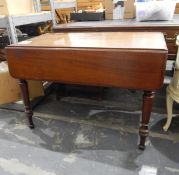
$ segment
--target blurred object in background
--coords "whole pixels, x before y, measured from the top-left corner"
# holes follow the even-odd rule
[[[43,34],[51,32],[52,28],[52,22],[50,21],[47,22],[43,24],[45,25],[40,25],[38,28],[38,34]]]
[[[174,13],[176,5],[176,2],[174,1],[150,1],[146,2],[137,2],[135,3],[136,7],[136,20],[139,21],[143,21],[160,20],[172,20],[173,18]]]
[[[3,61],[7,60],[6,59],[5,53],[5,49],[0,48],[0,62]]]
[[[93,12],[95,11],[99,13],[101,12],[100,9],[104,7],[104,0],[76,0],[77,4],[77,11],[79,11],[79,10],[83,12],[84,11]],[[55,14],[56,12],[56,23],[58,24],[62,24],[67,23],[71,21],[71,13],[75,13],[76,12],[74,8],[62,8],[60,9],[56,9]],[[51,10],[48,0],[41,0],[42,8],[42,10],[48,11]],[[69,2],[72,0],[59,0],[57,1],[64,2]],[[97,14],[97,15],[100,19],[100,21],[103,17],[103,15]],[[96,19],[95,16],[95,14],[89,14],[92,15],[92,18],[89,19]],[[84,15],[86,15],[85,13]]]
[[[178,14],[179,14],[179,3],[176,3],[176,5],[175,12],[173,13]]]
[[[70,22],[70,13],[74,10],[70,9],[59,9],[61,10],[56,9],[55,11],[56,17],[56,23],[59,24],[64,24]]]
[[[74,12],[74,8],[59,8],[61,9],[56,9],[55,11],[56,19],[56,23],[58,24],[62,24],[70,22],[70,13]],[[48,0],[41,0],[41,7],[43,11],[50,11],[51,9],[50,5]],[[64,1],[70,2],[70,0],[62,0],[58,2],[64,2],[62,1],[66,2]]]
[[[105,9],[103,7],[102,3],[98,3],[100,4],[97,6],[93,6],[95,7],[90,6],[85,10],[78,10],[78,12],[74,12],[70,14],[70,19],[74,21],[100,21],[105,19],[105,12],[104,14]]]
[[[26,33],[29,37],[38,36],[38,35],[46,33],[51,32],[51,29],[52,25],[50,21],[46,22],[43,22],[26,25],[17,27],[21,30],[19,31],[23,31],[21,32]]]
[[[0,48],[2,49],[6,47],[6,46],[10,44],[10,43],[7,31],[5,30],[2,31],[1,29],[0,38]],[[17,38],[18,36],[18,41],[22,41],[26,39],[28,39],[28,35],[26,33],[22,33],[19,29],[16,28]]]
[[[105,19],[109,20],[120,19],[131,19],[135,18],[135,0],[105,0]]]
[[[89,9],[94,10],[96,11],[96,10],[101,8],[102,7],[103,9],[104,5],[104,0],[77,0],[77,6],[78,12],[80,10],[84,11],[87,10],[91,10]]]

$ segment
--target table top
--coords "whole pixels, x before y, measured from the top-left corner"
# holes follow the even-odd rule
[[[153,28],[158,27],[179,27],[179,15],[177,14],[175,15],[174,15],[173,19],[168,21],[145,21],[139,22],[135,20],[137,19],[131,19],[113,20],[93,21],[75,22],[71,22],[66,24],[62,24],[54,27],[54,30],[64,31],[72,29],[83,29],[88,28],[86,29],[103,28],[130,28],[147,27]]]
[[[95,32],[80,32],[78,33],[52,33],[46,34],[33,38],[8,46],[11,47],[38,47],[59,48],[97,48],[118,49],[132,49],[163,50],[167,50],[167,48],[163,34],[159,32],[99,32],[101,33]]]

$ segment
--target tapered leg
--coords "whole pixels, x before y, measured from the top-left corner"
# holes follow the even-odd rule
[[[150,113],[151,115],[153,101],[155,94],[155,92],[151,91],[144,91],[143,100],[142,112],[142,116],[141,125],[139,131],[140,138],[139,149],[143,150],[145,149],[145,145],[146,137],[147,137],[149,133],[148,129],[148,125],[150,118]]]
[[[173,109],[173,101],[174,101],[171,97],[167,91],[166,101],[167,111],[167,121],[163,127],[164,131],[167,131],[171,123],[173,112],[172,113]]]
[[[25,80],[19,80],[19,84],[21,89],[22,98],[24,103],[25,111],[27,117],[29,122],[29,128],[33,129],[34,127],[33,121],[32,118],[33,113],[30,105],[29,93],[28,88],[27,81]]]

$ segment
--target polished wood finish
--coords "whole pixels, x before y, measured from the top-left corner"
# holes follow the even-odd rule
[[[139,129],[140,141],[139,148],[143,150],[144,148],[145,150],[145,142],[146,138],[149,134],[148,125],[150,119],[150,115],[152,110],[153,98],[154,100],[155,92],[153,91],[144,91],[143,100],[142,112],[142,116],[141,125]]]
[[[23,47],[23,49],[28,47],[43,48],[41,47],[54,48],[63,48],[78,49],[82,49],[89,50],[85,48],[96,50],[94,49],[126,49],[130,48],[130,50],[138,49],[143,50],[143,49],[152,50],[152,49],[159,50],[166,49],[166,43],[164,42],[162,33],[156,32],[150,33],[152,32],[137,32],[139,33],[131,32],[102,32],[100,33],[96,32],[90,33],[92,32],[82,32],[80,33],[64,33],[60,34],[56,33],[51,33],[43,35],[27,40],[20,42],[17,44],[12,45],[9,47]]]
[[[163,60],[167,51],[163,35],[160,33],[136,33],[120,32],[116,33],[110,32],[105,33],[80,33],[48,34],[22,42],[8,47],[7,52],[8,61],[11,75],[16,78],[25,79],[57,81],[65,83],[73,83],[102,86],[107,86],[147,90],[159,89],[163,83],[163,79],[165,67],[165,63]],[[28,71],[30,67],[32,71]]]
[[[14,77],[20,79],[23,85],[22,91],[24,95],[24,99],[28,98],[27,94],[28,90],[24,90],[23,88],[27,88],[25,85],[24,80],[28,79],[37,80],[46,80],[63,83],[82,84],[109,87],[117,87],[131,89],[138,89],[146,91],[144,94],[142,122],[140,133],[141,138],[140,145],[141,149],[145,147],[145,140],[147,136],[147,126],[150,118],[151,106],[152,108],[151,100],[153,97],[153,92],[161,87],[163,83],[167,54],[167,50],[164,37],[162,33],[132,32],[107,32],[93,33],[83,32],[81,33],[64,33],[48,34],[9,46],[6,49],[10,73]],[[25,105],[29,106],[26,100]]]
[[[136,19],[113,20],[97,21],[89,22],[91,21],[85,22],[73,22],[57,26],[54,27],[53,31],[56,32],[90,32],[118,32],[127,32],[125,31],[132,32],[161,32],[164,34],[166,41],[168,49],[168,59],[173,60],[177,59],[176,58],[177,50],[178,48],[175,43],[176,43],[176,37],[179,33],[179,15],[174,15],[174,16],[173,20],[169,21],[155,21],[137,22]]]
[[[34,124],[32,118],[33,113],[30,105],[29,93],[28,88],[27,81],[25,80],[19,80],[19,84],[21,89],[22,97],[25,109],[25,112],[27,117],[29,121],[29,128],[33,129],[34,128]]]

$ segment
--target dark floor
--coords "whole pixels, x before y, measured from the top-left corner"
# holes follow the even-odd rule
[[[150,125],[150,136],[146,143],[146,151],[137,150],[139,120],[141,115],[141,106],[142,94],[140,91],[132,92],[128,90],[109,88],[100,88],[69,86],[65,86],[59,101],[57,101],[54,93],[52,93],[34,109],[34,120],[36,127],[33,131],[26,126],[26,119],[23,112],[5,109],[1,105],[0,114],[0,175],[179,175],[179,116],[174,117],[170,128],[168,132],[163,132],[162,127],[166,119],[165,100],[165,87],[158,92],[154,104]],[[179,107],[175,105],[174,113],[179,115]]]

